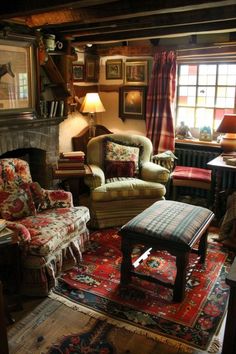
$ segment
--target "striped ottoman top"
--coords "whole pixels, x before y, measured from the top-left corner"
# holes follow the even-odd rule
[[[157,201],[123,226],[119,229],[119,234],[125,237],[127,234],[138,241],[138,235],[147,236],[147,240],[152,238],[156,240],[165,241],[165,243],[177,244],[179,248],[190,249],[194,239],[201,229],[207,222],[212,220],[214,215],[213,212],[206,208],[187,204],[181,202],[162,200],[164,201]]]

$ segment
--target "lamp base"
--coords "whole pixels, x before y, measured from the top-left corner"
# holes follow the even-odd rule
[[[220,144],[223,151],[224,152],[232,152],[236,151],[236,134],[228,133],[222,137]]]
[[[90,139],[94,137],[95,137],[96,131],[95,121],[94,117],[95,119],[95,115],[94,113],[90,113],[89,116],[89,139]]]

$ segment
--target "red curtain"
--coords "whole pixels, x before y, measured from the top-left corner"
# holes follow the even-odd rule
[[[175,95],[176,83],[176,55],[174,51],[170,51],[168,52],[165,51],[155,54],[154,59],[151,78],[148,90],[147,99],[146,122],[147,137],[149,137],[153,144],[153,150],[155,154],[168,150],[174,151],[174,133],[173,110],[173,104]]]

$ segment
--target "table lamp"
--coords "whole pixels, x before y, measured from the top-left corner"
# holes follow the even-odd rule
[[[95,132],[96,126],[95,128],[96,113],[102,112],[106,111],[102,103],[98,93],[87,93],[81,106],[80,111],[80,112],[89,114],[89,138],[91,138],[95,136]]]
[[[236,151],[236,114],[225,114],[219,126],[216,131],[216,132],[225,133],[222,138],[220,143],[222,148],[223,152],[231,152]]]

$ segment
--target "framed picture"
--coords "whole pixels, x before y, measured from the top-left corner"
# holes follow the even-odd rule
[[[131,60],[127,60],[125,63],[125,84],[128,85],[147,85],[148,81],[148,61],[144,60],[136,61]]]
[[[33,40],[24,40],[20,41],[18,36],[17,40],[5,39],[0,39],[0,118],[28,118],[31,116],[35,116],[35,104],[36,82],[34,73],[35,71],[36,59],[33,44]]]
[[[123,63],[122,59],[116,59],[118,60],[113,59],[115,60],[107,60],[106,63],[106,78],[107,80],[112,79],[121,79],[123,78],[122,73],[123,70],[122,69]]]
[[[73,77],[73,81],[84,81],[84,65],[82,64],[73,64],[72,69]]]
[[[85,81],[90,82],[96,82],[98,81],[99,73],[99,60],[98,56],[94,55],[86,55],[85,60]]]
[[[142,86],[124,86],[119,89],[119,117],[124,120],[124,119],[128,118],[133,119],[145,119],[146,113],[146,87]]]

